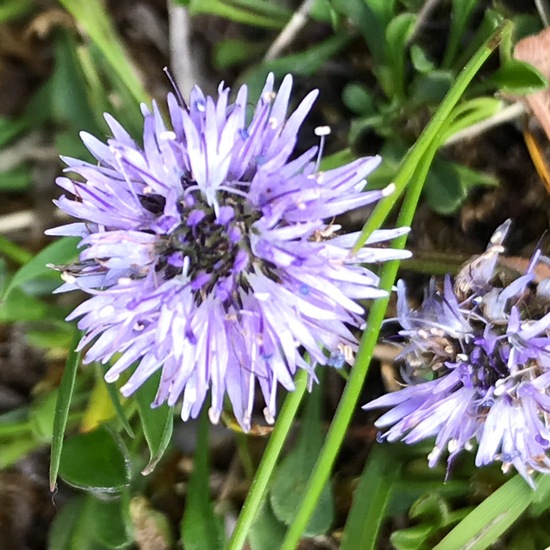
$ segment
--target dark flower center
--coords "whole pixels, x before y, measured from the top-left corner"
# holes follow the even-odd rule
[[[192,282],[197,301],[201,302],[206,295],[218,289],[224,301],[235,299],[234,290],[237,286],[248,287],[244,275],[251,270],[251,257],[250,228],[261,216],[261,212],[254,210],[250,211],[240,196],[226,192],[219,192],[217,196],[218,204],[216,208],[207,203],[199,190],[190,190],[192,182],[186,182],[187,192],[177,203],[177,216],[166,215],[167,198],[157,194],[145,194],[139,196],[142,207],[156,216],[150,231],[158,234],[160,239],[156,246],[156,257],[155,269],[166,281],[182,274],[184,270]],[[274,266],[267,262],[259,262],[259,268],[275,279]]]
[[[491,350],[487,342],[483,337],[475,339],[469,351],[469,363],[474,365],[472,376],[472,382],[474,386],[484,390],[494,387],[498,380],[506,378],[510,374],[507,362],[510,354],[510,345],[506,339],[498,339]]]

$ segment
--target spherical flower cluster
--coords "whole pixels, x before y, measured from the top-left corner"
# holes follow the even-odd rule
[[[211,390],[211,421],[218,421],[227,394],[242,429],[249,430],[257,380],[264,396],[266,420],[274,420],[278,384],[292,391],[297,368],[306,369],[313,379],[313,366],[302,357],[307,351],[312,363],[339,366],[357,345],[353,330],[363,324],[363,308],[355,301],[381,296],[377,277],[362,264],[407,257],[407,253],[374,245],[402,234],[405,230],[377,230],[358,254],[351,253],[357,234],[338,234],[340,227],[332,223],[335,216],[377,201],[391,190],[364,191],[367,175],[380,163],[377,157],[363,158],[336,169],[320,172],[317,146],[296,156],[297,134],[318,93],[310,92],[291,115],[287,114],[293,78],[286,76],[277,94],[273,89],[274,77],[270,75],[252,114],[246,85],[240,88],[233,103],[229,101],[229,89],[220,84],[218,99],[204,95],[196,86],[187,105],[179,93],[168,96],[169,127],[165,123],[155,103],[151,112],[143,105],[143,145],[137,143],[112,117],[105,115],[113,136],[106,144],[83,132],[82,139],[98,164],[65,158],[72,178],[60,177],[57,183],[69,193],[56,202],[66,213],[83,221],[51,230],[49,234],[81,236],[81,252],[77,264],[61,268],[65,282],[60,291],[81,289],[91,296],[70,315],[84,333],[79,347],[86,350],[85,360],[111,364],[105,378],[112,383],[128,368],[134,371],[120,390],[127,397],[157,371],[161,370],[160,384],[153,405],[182,401],[181,418],[196,417]]]
[[[389,428],[381,437],[390,441],[400,440],[412,444],[435,436],[435,446],[429,456],[429,466],[435,466],[443,452],[448,452],[448,465],[462,449],[471,450],[477,442],[476,466],[482,466],[498,460],[505,472],[513,467],[533,486],[532,472],[550,472],[550,460],[547,453],[550,445],[550,310],[549,279],[537,281],[535,269],[541,259],[540,250],[536,251],[525,273],[516,273],[506,281],[505,270],[497,268],[499,254],[503,251],[502,242],[510,227],[509,220],[496,231],[486,252],[466,265],[459,274],[453,286],[449,277],[445,278],[443,290],[439,292],[432,283],[420,309],[416,311],[409,310],[403,283],[398,285],[398,318],[403,329],[400,333],[405,342],[400,358],[404,364],[402,374],[407,387],[381,397],[366,405],[365,409],[391,407],[375,424],[380,428]]]

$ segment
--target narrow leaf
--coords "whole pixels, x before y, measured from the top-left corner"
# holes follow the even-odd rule
[[[77,256],[77,244],[80,239],[72,237],[68,237],[57,240],[45,248],[31,260],[20,268],[15,274],[6,288],[2,300],[6,300],[12,290],[20,286],[24,283],[28,281],[36,278],[50,275],[54,278],[55,274],[51,269],[47,267],[47,264],[64,264],[69,262]]]
[[[66,8],[77,21],[79,26],[84,30],[109,62],[112,69],[120,78],[139,103],[148,100],[148,95],[136,73],[133,65],[118,36],[106,11],[103,3],[99,0],[60,0],[61,4]]]
[[[160,379],[160,373],[152,377],[147,381],[136,391],[135,396],[144,433],[150,452],[150,459],[147,465],[142,472],[143,476],[151,473],[164,454],[170,442],[173,429],[173,413],[172,408],[165,405],[152,409],[151,404],[154,399]]]
[[[222,548],[222,527],[219,518],[215,515],[212,501],[210,497],[209,480],[209,440],[208,436],[209,424],[207,412],[203,410],[200,416],[197,437],[197,444],[195,453],[192,473],[188,488],[185,511],[181,525],[182,542],[187,550],[214,550]]]
[[[453,550],[457,548],[468,548],[468,550],[481,550],[487,548],[493,543],[510,527],[535,499],[535,492],[520,475],[516,475],[502,486],[478,506],[447,535],[433,550]],[[541,477],[538,482],[543,490],[550,484],[550,477]]]
[[[71,401],[73,393],[77,370],[80,360],[81,352],[74,351],[80,339],[80,331],[75,328],[73,340],[69,352],[63,375],[59,389],[54,420],[51,452],[49,476],[50,489],[53,493],[55,489],[57,477],[59,469],[65,430],[67,423]]]
[[[320,392],[318,387],[315,387],[308,401],[304,424],[301,430],[300,437],[296,445],[292,450],[282,461],[273,476],[270,499],[271,506],[277,519],[288,525],[292,523],[304,489],[323,443],[323,433],[321,428],[320,411]],[[334,514],[334,507],[332,493],[330,484],[326,484],[320,496],[318,504],[308,524],[305,532],[305,536],[313,536],[326,533],[332,524]]]
[[[394,487],[400,475],[401,464],[395,457],[395,452],[388,445],[375,445],[371,451],[357,487],[354,493],[352,506],[346,523],[341,546],[342,550],[351,550],[359,548],[365,550],[377,548],[376,542],[379,530],[391,499]]]
[[[69,438],[65,442],[60,462],[59,473],[64,481],[72,485],[89,491],[111,493],[120,491],[129,484],[130,472],[125,449],[119,437],[104,425],[91,432],[77,434]]]

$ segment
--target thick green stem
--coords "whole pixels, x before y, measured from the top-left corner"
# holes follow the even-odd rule
[[[270,437],[262,459],[255,476],[250,490],[238,519],[237,525],[227,546],[227,550],[239,550],[243,548],[249,530],[266,493],[271,475],[276,465],[278,457],[293,424],[295,416],[305,392],[307,385],[307,372],[302,370],[297,376],[295,382],[295,390],[287,395],[274,429]]]
[[[356,253],[363,246],[373,231],[381,227],[396,201],[409,182],[418,164],[426,152],[431,142],[439,137],[443,126],[473,77],[500,42],[504,33],[511,31],[511,24],[506,21],[499,25],[491,36],[476,53],[463,69],[431,120],[414,145],[404,158],[395,181],[395,192],[378,203],[372,214],[366,222],[354,247]]]

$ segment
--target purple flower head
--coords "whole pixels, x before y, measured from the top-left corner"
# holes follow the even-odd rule
[[[390,190],[364,191],[366,177],[380,163],[377,157],[363,158],[334,170],[319,171],[317,147],[295,155],[298,132],[318,93],[309,93],[293,113],[288,113],[292,79],[287,75],[277,93],[273,88],[274,77],[269,76],[251,118],[246,85],[240,88],[233,103],[229,99],[230,90],[220,85],[217,100],[194,88],[188,106],[173,95],[168,96],[170,125],[166,126],[155,103],[152,112],[143,106],[143,144],[138,144],[111,116],[105,115],[113,136],[106,144],[83,132],[82,138],[98,164],[65,158],[72,178],[60,177],[57,183],[70,194],[57,200],[58,207],[82,221],[51,230],[48,234],[82,236],[79,263],[63,268],[65,284],[58,290],[83,289],[90,297],[69,316],[85,332],[79,348],[87,348],[86,360],[111,364],[105,378],[112,383],[128,368],[134,372],[120,390],[127,397],[159,369],[162,377],[153,405],[182,403],[182,418],[197,417],[209,389],[211,393],[210,419],[217,422],[227,393],[240,426],[249,430],[256,380],[264,396],[266,419],[272,420],[276,411],[276,392],[279,384],[292,391],[297,368],[306,369],[313,379],[312,366],[301,357],[305,350],[316,364],[330,364],[332,357],[357,346],[352,329],[363,324],[363,308],[355,301],[384,295],[377,287],[379,279],[362,264],[409,256],[404,252],[372,245],[404,233],[404,229],[377,231],[356,255],[349,253],[358,234],[334,235],[339,228],[330,220],[346,211],[374,203]]]
[[[486,252],[464,266],[452,286],[450,276],[445,278],[443,290],[439,291],[432,282],[420,310],[413,311],[407,306],[404,284],[398,283],[398,316],[405,342],[400,358],[404,362],[403,377],[407,385],[404,389],[383,396],[366,405],[364,409],[391,408],[375,422],[378,428],[388,428],[381,437],[391,442],[399,440],[412,444],[435,436],[435,445],[428,458],[430,466],[434,466],[443,453],[448,453],[448,465],[462,449],[471,450],[477,443],[476,466],[482,466],[498,460],[505,472],[514,467],[534,488],[533,471],[550,472],[550,328],[550,298],[547,279],[537,283],[534,269],[541,260],[540,250],[536,251],[524,275],[515,273],[506,280],[502,269],[496,269],[499,254],[503,251],[502,243],[510,227],[509,221],[497,229]]]

